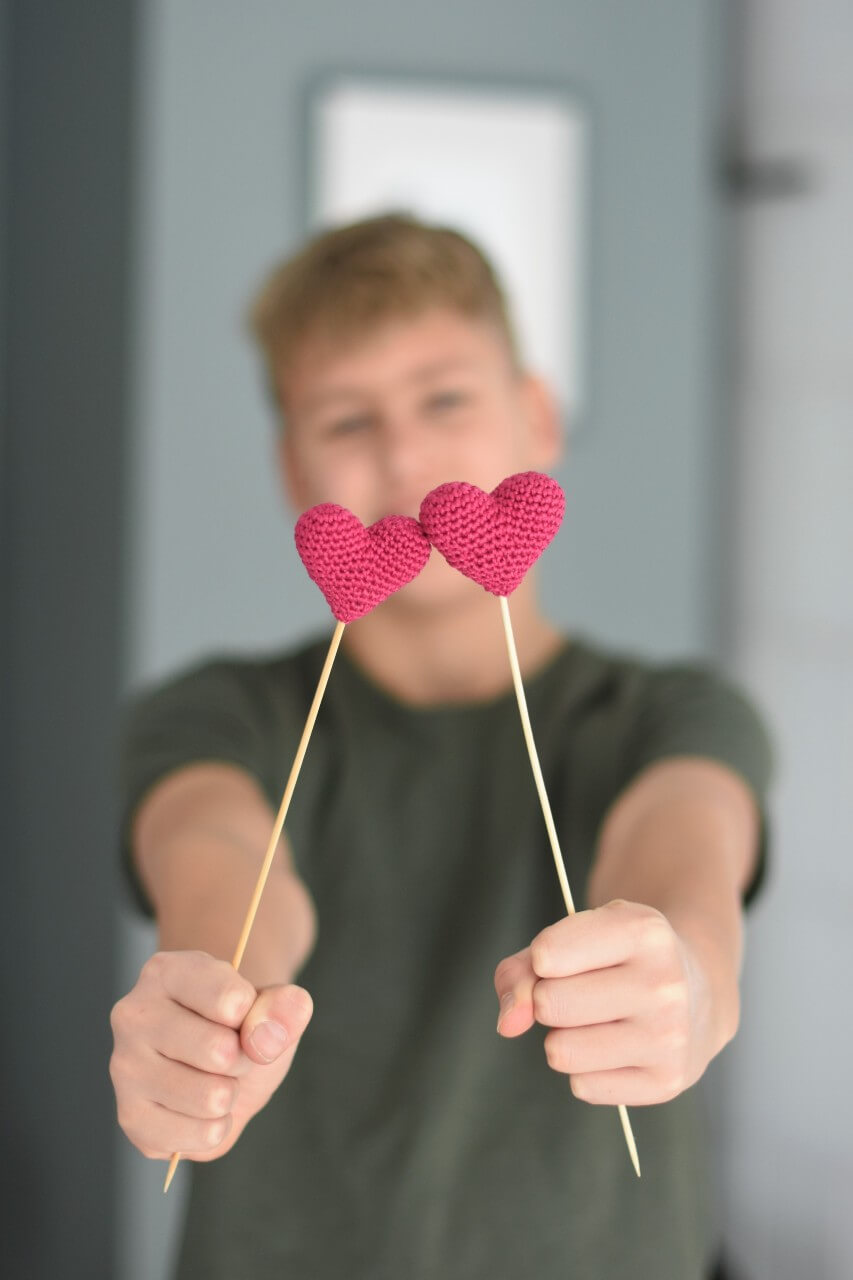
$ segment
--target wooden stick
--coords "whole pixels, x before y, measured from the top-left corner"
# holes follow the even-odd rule
[[[558,877],[568,915],[575,915],[575,908],[540,765],[530,722],[513,633],[507,597],[499,596],[501,611],[514,686],[527,748]],[[637,1176],[641,1176],[638,1153],[626,1106],[619,1104],[618,1111],[627,1147]]]
[[[296,784],[346,623],[338,620],[329,648],[288,779],[269,843],[231,963],[234,969],[238,970],[242,961],[269,873],[271,869]],[[181,1152],[174,1152],[169,1164],[163,1188],[164,1194],[168,1191],[181,1157]]]

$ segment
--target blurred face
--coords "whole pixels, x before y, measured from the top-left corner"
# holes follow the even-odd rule
[[[516,371],[503,338],[488,324],[474,322],[450,310],[432,309],[415,318],[391,322],[367,335],[362,343],[340,349],[310,340],[297,355],[279,392],[288,424],[281,441],[281,464],[286,491],[298,511],[323,502],[334,502],[351,510],[366,525],[392,513],[417,516],[422,498],[433,488],[444,481],[465,480],[489,491],[515,471],[548,469],[559,454],[559,431],[550,398],[539,382]],[[426,572],[400,596],[428,596],[450,584],[448,566],[434,553]]]

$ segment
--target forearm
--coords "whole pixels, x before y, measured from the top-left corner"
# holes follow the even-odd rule
[[[727,770],[710,762],[684,759],[653,766],[616,805],[604,826],[588,890],[591,907],[619,898],[646,904],[664,915],[684,946],[691,972],[695,1015],[714,1054],[735,1034],[739,1013],[738,979],[743,956],[741,898],[754,862],[758,836],[757,808],[745,785]]]
[[[203,950],[218,958],[232,960],[261,866],[261,857],[249,857],[231,842],[200,833],[197,837],[187,834],[172,847],[162,850],[170,865],[154,894],[160,946],[162,950]],[[257,987],[292,981],[312,948],[315,929],[312,904],[302,883],[295,874],[275,865],[270,872],[239,970]]]
[[[135,866],[157,916],[161,950],[143,966],[135,985],[111,1012],[115,1044],[110,1066],[120,1124],[132,1142],[148,1157],[164,1158],[178,1150],[198,1160],[211,1160],[227,1152],[284,1079],[312,1013],[311,995],[293,981],[315,942],[314,904],[295,872],[285,841],[279,841],[239,974],[229,968],[275,822],[268,801],[254,776],[235,766],[211,762],[188,765],[158,781],[136,807],[130,838]]]
[[[161,950],[202,950],[219,958],[232,960],[251,901],[273,825],[273,814],[249,781],[231,770],[211,765],[165,783],[141,812],[134,831],[134,853],[141,877],[155,908]],[[278,847],[239,970],[257,987],[291,981],[304,963],[314,943],[316,924],[312,900],[293,868],[285,847]]]

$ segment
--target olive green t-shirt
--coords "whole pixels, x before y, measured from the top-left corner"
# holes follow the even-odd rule
[[[415,708],[401,704],[370,682],[342,651],[337,659],[292,804],[287,829],[297,866],[315,901],[319,924],[317,945],[299,980],[312,994],[316,1011],[286,1081],[225,1158],[195,1167],[178,1276],[189,1280],[705,1280],[711,1248],[701,1104],[694,1088],[668,1104],[631,1111],[644,1174],[639,1182],[631,1169],[615,1108],[588,1106],[573,1098],[566,1078],[547,1068],[541,1027],[509,1042],[496,1036],[495,965],[565,913],[512,693],[475,705]],[[526,683],[531,718],[571,884],[580,907],[603,817],[616,796],[649,762],[681,754],[710,756],[742,774],[762,803],[769,773],[768,739],[743,696],[702,668],[649,666],[574,640]],[[125,833],[139,798],[166,773],[195,760],[227,761],[250,772],[276,810],[327,649],[324,641],[263,660],[218,660],[198,667],[137,702],[127,730],[124,770]]]

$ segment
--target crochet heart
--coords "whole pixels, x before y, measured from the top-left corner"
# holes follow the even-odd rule
[[[420,521],[429,538],[450,564],[495,595],[507,596],[519,585],[528,570],[552,540],[561,525],[565,503],[564,492],[556,481],[539,472],[525,472],[508,477],[489,494],[472,484],[458,481],[442,484],[426,496],[420,508]]]
[[[418,522],[410,517],[391,515],[366,528],[350,510],[334,504],[320,504],[302,514],[296,524],[294,534],[297,550],[310,576],[323,593],[335,617],[340,621],[349,622],[361,617],[417,576],[426,563],[431,550],[429,542]]]

